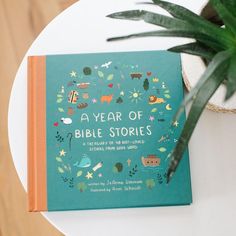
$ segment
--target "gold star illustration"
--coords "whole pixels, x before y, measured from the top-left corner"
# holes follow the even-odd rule
[[[92,179],[93,177],[93,173],[87,172],[87,175],[85,177],[88,179]]]
[[[177,121],[173,122],[173,126],[178,127],[179,123],[180,122]]]
[[[131,162],[131,160],[129,158],[127,161],[128,166],[130,166]]]
[[[59,153],[60,153],[60,156],[65,156],[66,153],[63,148]]]
[[[73,70],[70,74],[71,77],[77,77],[77,73],[74,71]]]

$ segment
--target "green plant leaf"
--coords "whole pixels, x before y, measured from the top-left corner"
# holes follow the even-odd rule
[[[220,0],[210,0],[210,1],[224,23],[227,28],[236,36],[236,17],[230,13],[226,7],[222,4]],[[235,10],[236,12],[236,9],[234,9]]]
[[[102,78],[104,77],[104,73],[102,71],[98,71],[98,75],[101,79]]]
[[[150,3],[156,5],[157,5],[164,9],[168,12],[174,17],[179,18],[177,19],[183,20],[187,22],[198,31],[208,35],[214,35],[217,39],[217,41],[221,41],[226,47],[226,48],[234,44],[234,40],[226,29],[222,28],[221,28],[207,20],[184,7],[176,4],[164,1],[157,0],[153,0],[154,3]]]
[[[61,162],[62,162],[62,158],[58,157],[56,157],[56,161]]]
[[[194,100],[189,113],[188,117],[186,121],[183,129],[179,138],[176,146],[171,154],[171,159],[168,171],[167,172],[167,182],[169,182],[172,176],[176,170],[182,157],[185,150],[195,127],[199,118],[205,107],[208,101],[220,85],[223,82],[228,65],[227,61],[222,65],[218,66],[216,70],[214,72],[207,80],[205,84],[198,92]]]
[[[236,17],[236,9],[235,11],[236,7],[236,1],[234,0],[222,0],[222,2],[225,6],[231,13],[233,15]]]
[[[108,17],[118,19],[132,20],[137,21],[142,20],[145,22],[149,23],[163,27],[171,29],[183,29],[190,25],[181,20],[170,17],[156,13],[151,12],[143,10],[129,10],[131,11],[126,11],[114,13],[107,16]]]
[[[220,26],[222,26],[223,22],[220,18],[215,10],[212,6],[212,4],[208,1],[209,2],[205,5],[201,11],[201,16],[209,21],[214,24]]]
[[[157,108],[154,108],[150,111],[153,113],[157,112]]]
[[[191,23],[190,25],[187,20],[185,21],[175,18],[174,18],[159,14],[148,11],[140,10],[129,10],[131,11],[126,11],[114,13],[107,16],[108,17],[118,19],[132,20],[136,21],[143,20],[143,21],[169,29],[179,30],[183,30],[187,32],[189,31],[193,31],[193,27]],[[225,45],[228,44],[228,41],[226,42],[227,37],[223,37],[222,31],[221,30],[218,32],[214,32],[213,31],[215,39],[225,44]],[[209,31],[209,25],[207,29],[203,27],[198,27],[198,25],[195,25],[194,30],[197,32],[207,34],[205,35],[212,36],[212,31],[210,34]],[[220,28],[214,26],[218,31],[219,29]],[[195,15],[198,17],[200,16]]]
[[[161,152],[166,152],[167,149],[164,147],[160,147],[158,150]]]
[[[153,0],[153,4],[158,6],[164,9],[173,16],[179,19],[191,21],[189,22],[196,22],[203,21],[208,24],[208,22],[205,22],[206,20],[188,9],[184,7],[177,4],[176,4],[169,2],[158,0]]]
[[[62,98],[58,98],[56,102],[59,103],[60,103],[64,100]]]
[[[58,168],[58,172],[60,173],[64,173],[64,172],[63,168],[59,167]]]
[[[194,27],[199,27],[207,29],[210,32],[216,34],[220,33],[223,30],[217,26],[209,21],[198,15],[186,8],[182,6],[172,3],[164,1],[157,0],[153,0],[154,4],[154,5],[158,5],[160,7],[164,9],[174,17],[185,21],[192,25]]]
[[[193,42],[195,43],[190,43],[181,45],[174,47],[168,49],[168,51],[180,53],[185,53],[202,57],[208,60],[211,60],[214,56],[217,53],[208,47],[199,42]]]
[[[225,100],[227,100],[235,93],[236,89],[236,51],[232,57],[231,56],[230,64],[227,74],[227,91],[226,95]]]
[[[170,99],[172,97],[168,94],[164,94],[165,98]]]
[[[227,30],[219,27],[215,25],[187,9],[181,6],[172,3],[161,1],[154,1],[154,4],[159,6],[163,8],[169,12],[173,16],[177,18],[173,18],[155,13],[147,11],[141,10],[135,10],[119,12],[108,15],[108,17],[119,19],[140,20],[144,20],[145,22],[157,25],[164,27],[168,29],[180,30],[188,32],[193,32],[196,34],[208,36],[211,40],[198,40],[208,45],[214,49],[219,50],[225,49],[235,44],[235,40]],[[217,42],[221,45],[215,45],[214,42]],[[119,36],[115,39],[121,39]],[[108,41],[112,41],[109,38]],[[196,36],[194,38],[198,39]],[[182,36],[185,37],[185,35]]]
[[[59,94],[57,94],[58,99],[59,98],[63,98],[63,95]]]
[[[223,50],[224,48],[220,42],[215,41],[214,35],[210,36],[194,31],[194,28],[193,31],[177,30],[165,30],[151,31],[134,34],[130,34],[130,35],[108,38],[107,41],[114,41],[127,39],[131,38],[148,37],[153,37],[157,36],[162,37],[174,37],[191,38],[196,39],[205,43],[218,50]]]
[[[83,170],[80,170],[78,171],[76,176],[79,177],[81,176],[83,172],[81,171]]]
[[[59,112],[64,112],[64,109],[60,107],[58,109]]]
[[[109,74],[107,77],[107,79],[108,81],[113,80],[114,76],[114,74]]]
[[[228,51],[224,51],[217,53],[210,63],[205,71],[194,88],[191,89],[191,90],[186,96],[184,100],[181,104],[173,120],[178,120],[180,116],[184,110],[186,105],[194,98],[200,89],[204,87],[207,81],[207,80],[211,79],[212,73],[213,75],[218,68],[218,67],[222,66],[225,62],[229,60],[233,53],[233,51],[231,50],[226,50]]]

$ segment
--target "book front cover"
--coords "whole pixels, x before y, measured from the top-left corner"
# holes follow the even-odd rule
[[[185,120],[183,115],[179,121],[171,121],[183,97],[180,56],[176,54],[162,51],[103,53],[91,54],[46,56],[46,137],[47,187],[47,210],[92,209],[107,208],[189,204],[192,202],[188,153],[186,152],[174,178],[170,184],[166,185],[166,172],[169,162],[171,152],[176,143]]]

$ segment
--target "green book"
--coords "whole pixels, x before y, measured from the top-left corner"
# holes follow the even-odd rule
[[[166,184],[166,174],[170,159],[171,152],[175,146],[185,121],[185,114],[177,121],[172,120],[183,98],[183,88],[180,55],[164,51],[140,51],[133,52],[90,53],[86,54],[37,56],[28,57],[28,183],[29,211],[46,211],[92,209],[163,206],[176,205],[189,205],[192,200],[188,151],[186,151],[178,169],[170,184]]]

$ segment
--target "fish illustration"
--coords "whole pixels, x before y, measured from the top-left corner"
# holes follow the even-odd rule
[[[83,157],[80,162],[78,161],[72,165],[75,166],[79,168],[86,168],[90,166],[91,164],[91,160],[87,157]]]

